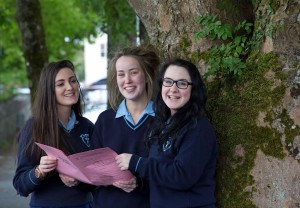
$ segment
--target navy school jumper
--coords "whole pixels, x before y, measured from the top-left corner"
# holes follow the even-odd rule
[[[150,187],[150,203],[152,208],[165,208],[169,207],[176,208],[196,207],[207,208],[214,208],[216,202],[215,195],[215,174],[217,155],[217,142],[214,130],[207,118],[199,117],[196,122],[191,121],[180,130],[177,134],[175,142],[172,137],[161,146],[157,146],[157,142],[151,146],[148,159],[137,155],[133,155],[130,161],[129,170],[136,173],[140,174],[140,176],[148,179]]]
[[[112,109],[108,109],[100,114],[95,124],[95,127],[91,142],[93,149],[96,148],[109,147],[114,150],[117,154],[124,153],[128,153],[137,154],[147,158],[148,155],[148,151],[145,144],[145,135],[149,122],[153,119],[153,115],[145,114],[136,125],[131,124],[124,116],[116,118],[116,112]],[[138,180],[138,187],[132,192],[128,193],[114,186],[99,187],[96,191],[94,198],[95,207],[104,208],[145,208],[149,207],[149,192],[147,184],[136,174],[135,174]]]
[[[86,190],[91,190],[92,187],[86,184],[82,183],[74,187],[67,187],[61,180],[57,172],[52,172],[46,176],[43,180],[36,178],[34,173],[35,168],[39,163],[41,159],[30,160],[24,156],[23,151],[28,140],[32,135],[32,119],[29,119],[21,130],[19,138],[18,161],[17,168],[13,180],[13,184],[19,195],[26,197],[31,193],[30,206],[51,207],[59,207],[78,206],[90,203],[92,202],[92,194]],[[73,149],[73,153],[81,152],[90,150],[90,139],[94,126],[92,122],[83,117],[78,117],[73,129],[68,132],[66,137]]]

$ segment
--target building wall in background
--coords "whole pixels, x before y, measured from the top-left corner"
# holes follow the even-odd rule
[[[101,79],[103,79],[107,77],[107,34],[102,34],[93,42],[95,43],[90,43],[86,40],[84,44],[84,53],[85,73],[85,85],[89,85]]]

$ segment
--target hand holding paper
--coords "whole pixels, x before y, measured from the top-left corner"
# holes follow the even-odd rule
[[[78,180],[62,174],[59,174],[59,176],[61,179],[61,180],[66,186],[71,187],[78,185],[79,181]]]
[[[66,156],[61,150],[45,145],[38,143],[36,143],[39,147],[45,151],[47,155],[52,156],[57,158],[57,165],[56,170],[60,173],[70,177],[72,177],[83,182],[95,185],[111,185],[115,182],[120,181],[128,181],[132,179],[133,175],[128,170],[124,171],[121,171],[116,162],[114,158],[118,155],[112,149],[108,148],[101,148],[84,152],[78,153],[72,155]]]
[[[47,156],[43,156],[40,158],[40,162],[38,166],[39,167],[37,167],[40,172],[43,178],[45,176],[50,172],[56,169],[57,162],[55,157]]]
[[[121,170],[128,170],[131,157],[132,157],[132,154],[124,153],[121,154],[116,157],[116,161],[118,165]]]
[[[130,181],[118,181],[113,183],[113,185],[123,190],[124,191],[129,193],[130,192],[134,190],[137,186],[137,180],[134,176]]]

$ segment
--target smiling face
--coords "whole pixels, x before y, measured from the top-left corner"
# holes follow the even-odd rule
[[[62,68],[58,73],[55,78],[55,93],[57,105],[57,107],[70,107],[75,104],[77,103],[79,96],[79,87],[78,82],[74,73],[70,68]]]
[[[191,94],[192,85],[187,85],[189,86],[185,89],[179,89],[175,83],[170,87],[166,87],[162,84],[162,96],[163,100],[170,110],[171,111],[171,115],[173,115],[189,101]],[[166,70],[166,71],[163,78],[167,78],[176,81],[181,80],[185,80],[189,82],[191,82],[191,78],[187,70],[183,67],[178,66],[174,65],[170,65]]]
[[[139,63],[135,58],[128,56],[122,56],[117,60],[116,65],[117,84],[119,89],[121,93],[125,98],[127,100],[136,102],[142,100],[147,99],[146,88],[146,82],[145,75]]]

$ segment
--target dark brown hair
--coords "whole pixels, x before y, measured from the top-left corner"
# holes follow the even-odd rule
[[[32,110],[33,115],[32,130],[32,136],[29,140],[25,148],[25,155],[36,155],[38,159],[43,155],[43,151],[34,143],[37,142],[51,146],[62,150],[68,153],[68,145],[64,143],[64,139],[62,139],[64,135],[63,129],[59,126],[58,122],[59,120],[56,108],[57,103],[55,93],[55,79],[59,71],[63,68],[68,68],[72,70],[75,75],[74,69],[74,65],[68,60],[64,60],[56,62],[52,62],[46,65],[43,69],[41,73],[40,77]],[[72,110],[74,111],[76,116],[81,116],[82,114],[81,98],[82,94],[80,88],[79,89],[80,95],[77,103],[72,106]]]
[[[167,61],[161,65],[157,81],[158,89],[154,102],[154,108],[156,116],[156,119],[152,129],[148,130],[152,132],[151,135],[148,131],[149,138],[148,142],[148,146],[152,144],[157,138],[159,143],[161,145],[170,137],[174,136],[183,126],[192,121],[195,122],[199,116],[207,117],[208,115],[206,110],[207,92],[206,87],[203,81],[199,71],[197,67],[192,63],[186,60],[175,58]],[[189,75],[192,83],[191,88],[191,94],[190,98],[186,104],[179,109],[175,114],[171,116],[171,111],[165,103],[162,97],[162,85],[164,76],[169,66],[177,66],[185,68]],[[166,129],[166,123],[168,124]],[[160,133],[165,132],[162,134]]]

